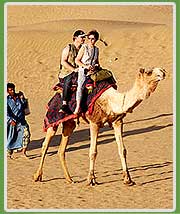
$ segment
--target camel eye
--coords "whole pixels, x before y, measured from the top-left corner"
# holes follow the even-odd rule
[[[152,71],[148,71],[147,74],[148,76],[152,75]]]

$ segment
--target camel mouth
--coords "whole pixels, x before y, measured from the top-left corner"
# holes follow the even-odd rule
[[[161,76],[161,80],[165,79],[166,75],[166,70],[164,69],[159,70],[161,71],[161,75],[159,76]]]
[[[158,81],[164,80],[166,75],[165,72],[160,73],[162,74],[157,75],[158,79]]]
[[[161,80],[164,80],[165,78],[165,74],[164,72],[162,77],[161,75]]]
[[[165,77],[160,75],[158,75],[158,81],[157,79],[158,82],[164,79],[165,79]]]
[[[157,71],[155,68],[156,72],[155,70],[156,74],[156,77],[158,81],[164,80],[166,75],[166,70],[162,68],[158,68]]]

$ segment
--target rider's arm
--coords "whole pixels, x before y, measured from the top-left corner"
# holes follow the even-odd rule
[[[82,46],[79,51],[77,57],[75,58],[75,62],[78,66],[83,67],[89,69],[90,65],[86,65],[83,63],[81,62],[83,61],[81,61],[84,54],[85,48],[84,50],[84,46]]]
[[[100,66],[99,63],[99,48],[97,48],[97,58],[95,64],[96,66]]]
[[[63,49],[61,59],[61,64],[67,69],[73,72],[75,69],[73,66],[68,63],[69,51],[70,47],[69,49],[69,46],[67,46]]]

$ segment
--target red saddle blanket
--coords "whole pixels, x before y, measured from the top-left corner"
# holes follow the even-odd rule
[[[59,124],[68,120],[77,118],[77,115],[73,114],[74,111],[76,106],[76,91],[72,90],[71,94],[71,98],[69,102],[68,103],[68,107],[72,111],[68,114],[64,112],[60,111],[62,104],[62,98],[61,94],[57,92],[50,100],[47,105],[47,111],[44,120],[44,124],[43,128],[45,132],[50,127],[57,128]],[[84,113],[88,111],[89,114],[92,114],[94,105],[96,100],[100,97],[102,93],[111,87],[117,88],[117,86],[109,79],[98,82],[97,81],[95,85],[92,81],[86,81],[86,82],[83,88],[83,95],[81,103],[81,108],[80,113]],[[86,87],[86,85],[92,84],[93,88],[93,89],[90,93],[89,91]],[[61,83],[59,83],[57,87],[61,87]]]

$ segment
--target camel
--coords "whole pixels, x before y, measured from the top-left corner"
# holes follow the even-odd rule
[[[159,82],[165,78],[165,69],[159,68],[140,68],[134,83],[132,89],[126,92],[122,93],[119,92],[112,87],[106,90],[96,101],[94,107],[93,113],[90,115],[86,112],[86,117],[89,122],[90,126],[90,135],[91,139],[90,141],[89,160],[90,158],[89,172],[87,178],[87,185],[93,185],[97,184],[95,173],[95,163],[97,155],[97,141],[99,129],[106,123],[109,123],[110,126],[114,128],[114,132],[116,141],[118,146],[118,151],[120,158],[122,166],[123,176],[123,180],[124,184],[129,185],[134,185],[135,183],[131,178],[128,168],[126,159],[127,157],[127,151],[124,144],[122,135],[123,131],[123,120],[127,113],[132,113],[135,107],[137,107],[143,100],[147,99],[156,88]],[[70,120],[62,123],[62,137],[60,145],[58,151],[59,158],[63,169],[65,178],[68,183],[74,183],[74,182],[69,173],[65,158],[65,151],[68,144],[69,138],[76,126],[75,120]],[[43,165],[45,157],[51,138],[55,135],[56,131],[51,127],[49,127],[42,147],[42,154],[40,164],[38,169],[34,174],[34,181],[42,181],[43,170]]]

